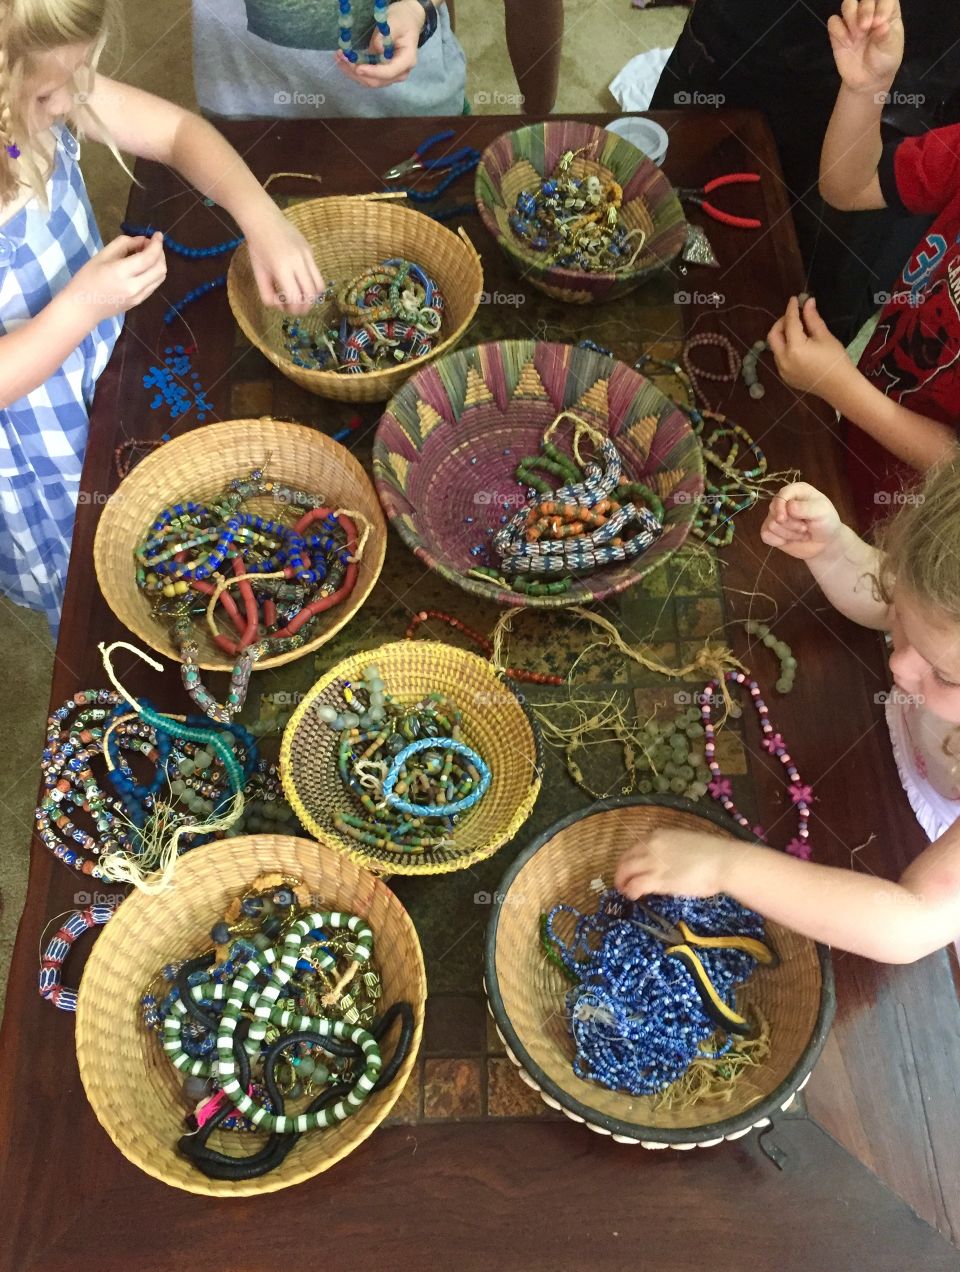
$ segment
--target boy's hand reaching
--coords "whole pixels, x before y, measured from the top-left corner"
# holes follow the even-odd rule
[[[886,95],[901,64],[904,47],[904,32],[898,0],[843,0],[840,14],[828,18],[827,27],[837,67],[844,85],[851,92],[866,94]]]
[[[324,295],[324,280],[316,264],[311,247],[299,230],[285,218],[279,208],[271,204],[265,217],[245,226],[252,268],[261,298],[265,305],[299,316],[305,315]]]
[[[782,379],[797,391],[814,393],[838,410],[845,391],[859,374],[847,355],[844,346],[831,332],[817,311],[814,298],[807,299],[801,312],[797,299],[792,297],[782,318],[775,323],[768,334],[767,339]]]
[[[808,483],[798,482],[786,486],[773,498],[760,533],[764,543],[800,560],[810,560],[839,542],[843,529],[843,524],[835,507],[827,497]]]

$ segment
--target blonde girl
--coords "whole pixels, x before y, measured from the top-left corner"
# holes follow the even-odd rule
[[[909,495],[881,534],[878,548],[869,546],[842,522],[830,499],[806,483],[790,484],[775,497],[761,532],[763,542],[805,562],[831,604],[855,623],[891,633],[890,667],[894,684],[884,707],[901,780],[917,818],[932,841],[895,883],[862,873],[803,862],[762,846],[687,832],[659,832],[627,850],[617,867],[616,884],[629,898],[664,892],[701,897],[723,891],[779,923],[833,946],[893,964],[914,961],[952,942],[960,933],[960,796],[954,740],[960,720],[960,456],[933,469],[923,489]],[[860,806],[871,807],[870,789],[851,792]]]
[[[189,184],[230,212],[249,242],[260,292],[266,304],[303,314],[324,286],[307,243],[287,222],[238,155],[209,123],[165,100],[97,74],[97,64],[107,38],[116,25],[114,0],[0,0],[0,591],[16,602],[45,612],[55,635],[57,630],[94,388],[117,340],[125,311],[143,302],[162,284],[166,271],[162,239],[119,236],[103,247],[79,166],[79,146],[73,132],[108,145],[120,163],[118,149],[171,166]]]

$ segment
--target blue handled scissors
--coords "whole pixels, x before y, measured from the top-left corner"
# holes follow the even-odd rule
[[[695,933],[682,920],[675,926],[658,913],[637,902],[633,913],[644,917],[635,917],[631,920],[646,933],[666,945],[665,954],[680,961],[691,976],[705,1012],[716,1024],[731,1033],[748,1034],[753,1030],[747,1018],[726,1003],[713,984],[707,971],[694,948],[733,948],[747,953],[763,966],[775,967],[779,962],[779,957],[773,949],[763,941],[749,936],[732,934],[705,936]]]
[[[426,157],[426,152],[434,146],[450,139],[455,135],[454,130],[447,129],[429,137],[417,147],[412,155],[383,174],[383,181],[389,183],[399,180],[416,171],[447,171],[436,186],[428,190],[406,189],[407,197],[414,202],[431,202],[436,199],[459,177],[477,167],[481,153],[473,147],[465,146],[439,157],[432,158]]]

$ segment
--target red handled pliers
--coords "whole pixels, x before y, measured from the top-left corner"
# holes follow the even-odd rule
[[[757,229],[761,227],[760,219],[737,216],[716,207],[705,197],[715,190],[729,185],[750,184],[759,183],[761,178],[759,173],[739,172],[716,177],[699,188],[678,189],[677,194],[680,199],[702,207],[706,214],[718,222],[738,228]]]

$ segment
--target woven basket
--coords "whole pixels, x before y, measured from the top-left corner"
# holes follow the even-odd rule
[[[467,591],[505,605],[548,608],[592,603],[628,588],[669,557],[684,542],[694,518],[704,479],[702,450],[686,416],[649,381],[625,364],[576,346],[508,340],[455,352],[413,377],[390,403],[377,429],[373,455],[374,477],[383,508],[403,540],[423,562]],[[479,562],[470,549],[490,543],[486,530],[497,527],[527,500],[524,489],[513,476],[520,458],[538,451],[541,437],[557,414],[567,408],[616,439],[628,478],[650,485],[665,502],[665,532],[644,554],[630,562],[604,567],[574,583],[567,592],[552,596],[529,596],[502,588],[495,581],[467,576]],[[567,420],[558,427],[557,438],[567,448],[574,426]]]
[[[245,336],[284,374],[301,387],[320,396],[349,402],[369,402],[387,400],[413,371],[458,343],[477,311],[484,285],[480,258],[462,229],[457,235],[426,215],[375,197],[332,197],[304,201],[284,211],[284,215],[308,239],[326,283],[342,284],[385,259],[400,257],[421,265],[439,286],[444,299],[442,338],[428,354],[391,368],[354,375],[298,368],[285,354],[281,326],[284,314],[263,304],[256,283],[246,242],[234,254],[228,271],[227,292],[234,315]],[[335,325],[338,316],[332,296],[299,322],[304,327]]]
[[[649,276],[669,266],[684,245],[687,229],[682,207],[670,183],[656,164],[627,140],[594,125],[569,121],[548,121],[501,135],[483,153],[476,174],[475,193],[480,216],[508,259],[524,279],[555,299],[576,303],[611,301],[629,292]],[[646,236],[641,254],[630,268],[614,272],[593,272],[544,265],[544,253],[535,251],[515,234],[508,219],[520,191],[535,192],[543,178],[551,176],[564,152],[586,150],[572,162],[571,172],[577,179],[596,174],[605,183],[616,181],[623,189],[621,222],[628,230],[642,229]]]
[[[539,731],[514,691],[497,676],[488,662],[476,655],[438,641],[401,641],[353,655],[330,670],[304,697],[285,729],[279,763],[284,790],[302,825],[319,840],[344,853],[363,865],[381,872],[414,875],[445,873],[463,869],[488,857],[516,834],[532,810],[540,790],[542,765]],[[364,668],[374,661],[379,665],[389,695],[402,702],[412,704],[435,690],[450,696],[463,712],[462,738],[488,763],[493,777],[487,793],[456,823],[454,847],[412,853],[392,852],[363,845],[341,834],[332,823],[335,811],[358,811],[352,798],[345,790],[337,770],[337,733],[319,719],[314,708],[323,702],[342,708],[342,688],[347,681],[359,682]]]
[[[271,1192],[306,1180],[334,1165],[365,1140],[388,1115],[413,1070],[423,1026],[426,984],[422,953],[412,921],[394,894],[381,882],[337,853],[305,839],[264,835],[233,839],[193,850],[178,866],[176,888],[154,896],[133,892],[99,935],[84,969],[78,1001],[76,1031],[79,1068],[85,1091],[98,1120],[127,1159],[151,1176],[186,1191],[220,1197],[241,1196]],[[164,963],[175,957],[192,957],[210,947],[209,931],[233,898],[240,896],[259,874],[276,871],[302,880],[321,904],[368,918],[375,935],[374,957],[382,973],[383,1003],[409,1001],[416,1017],[413,1044],[394,1082],[366,1102],[357,1113],[331,1129],[305,1134],[278,1168],[260,1178],[241,1182],[210,1180],[175,1150],[188,1108],[181,1093],[182,1080],[163,1053],[157,1038],[143,1029],[139,1000]],[[251,1152],[265,1141],[265,1135],[213,1132],[209,1146],[226,1153]],[[395,1040],[395,1030],[385,1042],[387,1056]]]
[[[255,663],[256,670],[278,666],[313,652],[340,630],[360,608],[380,575],[386,548],[386,525],[373,488],[361,465],[345,448],[314,429],[265,417],[210,424],[171,440],[139,463],[105,504],[97,529],[94,550],[96,575],[104,597],[119,620],[136,636],[163,656],[181,661],[166,629],[152,618],[150,601],[136,585],[134,552],[152,518],[168,503],[187,498],[201,502],[221,492],[232,479],[248,475],[254,468],[266,466],[267,477],[326,497],[332,507],[359,512],[370,526],[353,590],[343,603],[321,614],[316,635],[302,647]],[[233,665],[213,642],[206,623],[198,619],[195,629],[200,651],[200,666],[209,670],[231,671]],[[265,495],[244,505],[264,516],[293,522],[299,512]]]
[[[558,969],[542,955],[539,916],[560,901],[592,914],[597,906],[596,879],[612,888],[616,865],[628,843],[660,826],[750,837],[715,810],[700,810],[688,801],[664,796],[655,802],[641,797],[600,802],[555,824],[535,840],[511,865],[497,893],[487,935],[485,979],[489,1007],[510,1057],[524,1079],[552,1107],[601,1134],[650,1149],[708,1147],[767,1125],[772,1115],[787,1107],[806,1082],[824,1044],[834,1015],[833,973],[827,949],[777,924],[767,922],[767,935],[782,959],[777,969],[758,969],[736,997],[739,1009],[756,1004],[770,1023],[771,1052],[764,1063],[743,1073],[728,1103],[701,1101],[685,1109],[655,1110],[656,1096],[634,1097],[576,1077],[571,1067],[575,1052],[563,1009],[567,983]]]

